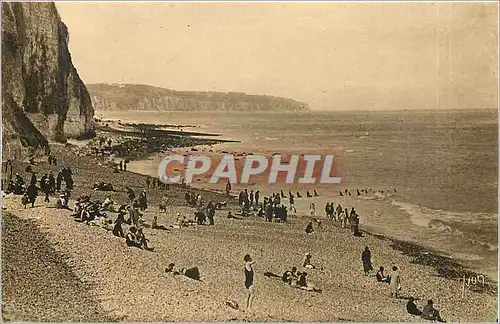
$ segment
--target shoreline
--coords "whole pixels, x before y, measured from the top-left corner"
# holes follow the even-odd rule
[[[462,227],[472,225],[468,223],[463,225],[439,218],[431,218],[427,220],[425,226],[419,224],[420,216],[415,217],[405,206],[412,203],[401,201],[397,202],[393,196],[382,197],[382,202],[378,203],[381,197],[373,197],[369,199],[348,199],[335,194],[330,198],[345,205],[346,201],[351,206],[361,206],[364,217],[361,217],[361,226],[386,237],[398,240],[404,239],[409,242],[440,253],[444,258],[452,255],[455,259],[459,259],[461,264],[472,270],[486,274],[498,283],[498,276],[492,275],[497,273],[498,265],[492,261],[497,260],[497,253],[493,253],[498,244],[483,242],[475,238],[469,238],[467,242],[469,253],[463,253],[460,246],[451,248],[446,237],[457,244],[462,242],[459,237],[464,233]],[[216,143],[201,143],[189,146],[172,147],[168,152],[184,155],[199,154],[215,155],[225,153],[235,154],[239,158],[243,158],[247,155],[257,154],[260,152],[244,152],[234,151],[229,148],[219,149],[213,146],[217,144],[229,144],[233,141],[222,142]],[[371,221],[382,214],[395,215],[404,214],[408,221],[401,223],[398,227],[413,227],[432,240],[414,239],[408,239],[410,232],[392,233],[393,228],[385,229],[386,224],[377,219],[375,222]],[[145,170],[141,164],[152,164],[162,151],[158,149],[140,158],[132,158],[131,170],[140,174],[154,176]],[[189,186],[199,189],[224,194],[223,185],[205,184],[203,179],[199,178]],[[161,128],[162,124],[150,124],[125,122],[128,126],[133,128],[138,125],[142,128]],[[274,186],[258,186],[264,196],[275,191]],[[243,185],[237,184],[233,186],[233,191],[253,188],[252,184]],[[321,215],[326,196],[319,199],[320,203],[314,200]],[[432,239],[432,232],[444,238],[440,240]],[[432,210],[428,208],[416,205],[410,205],[414,208]],[[390,211],[396,209],[392,205],[396,205],[399,211]],[[347,187],[343,186],[336,189],[343,190]],[[367,205],[374,205],[371,207],[364,207]],[[385,221],[392,222],[391,218]],[[303,209],[307,210],[305,203]],[[296,207],[300,206],[299,200]],[[456,238],[454,232],[458,233]],[[374,198],[378,202],[373,202]],[[196,127],[194,124],[189,126]],[[285,190],[289,188],[281,188]]]
[[[224,218],[225,211],[217,212],[215,227],[203,226],[159,233],[147,228],[146,233],[156,248],[154,253],[125,247],[122,241],[103,229],[76,223],[66,216],[69,212],[46,208],[39,198],[40,209],[19,210],[19,197],[4,198],[4,204],[9,211],[42,224],[52,244],[63,250],[77,266],[78,276],[92,282],[98,287],[101,306],[113,316],[129,321],[169,320],[186,321],[217,321],[240,320],[263,321],[323,321],[327,320],[414,321],[418,319],[403,313],[404,300],[386,302],[387,297],[369,298],[376,292],[385,290],[372,276],[363,278],[357,254],[368,244],[377,256],[373,266],[395,262],[404,270],[405,297],[409,294],[425,299],[432,298],[446,308],[444,315],[450,320],[493,320],[496,297],[497,283],[489,280],[484,290],[469,290],[465,301],[469,306],[468,310],[463,309],[463,301],[457,300],[461,287],[459,275],[475,275],[452,260],[447,260],[418,245],[366,232],[363,238],[354,238],[336,225],[325,221],[324,228],[314,236],[304,236],[302,230],[309,217],[293,217],[289,224],[266,223],[261,219],[253,217],[238,222]],[[102,163],[91,155],[76,155],[82,148],[70,147],[74,152],[66,153],[67,147],[54,146],[54,152],[62,165],[70,165],[75,173],[76,182],[73,198],[90,191],[93,199],[103,199],[109,192],[91,191],[92,183],[98,181],[114,183],[119,191],[112,193],[112,198],[120,202],[126,200],[123,188],[130,183],[135,190],[145,188],[145,176],[129,172],[112,173],[112,164]],[[191,187],[172,186],[166,191],[147,190],[151,208],[144,214],[148,223],[154,215],[160,215],[159,223],[170,224],[174,221],[176,212],[191,214],[193,209],[185,206],[182,195],[187,191],[203,192],[204,197],[216,201],[228,198],[223,195]],[[324,296],[297,291],[262,276],[264,271],[279,273],[301,259],[305,251],[311,251],[316,261],[325,267],[325,271],[311,271],[311,281],[322,286]],[[240,260],[247,250],[259,260],[257,288],[267,294],[258,294],[259,310],[253,315],[235,311],[222,305],[226,298],[235,298],[242,304],[243,291],[240,286]],[[206,280],[201,284],[162,277],[163,267],[171,261],[181,265],[198,265]],[[172,207],[167,214],[158,213],[157,204],[165,192],[170,196]],[[192,313],[192,302],[202,305],[201,314]],[[120,274],[124,275],[126,270],[128,278],[126,286],[120,285]],[[361,313],[353,309],[352,305],[369,309]],[[43,160],[39,169],[47,170],[48,164]],[[280,307],[268,308],[271,301]],[[229,201],[230,209],[235,210],[234,202]],[[22,172],[25,164],[15,166]],[[286,307],[293,300],[293,309]],[[96,244],[102,248],[98,249],[90,248]]]
[[[455,223],[441,215],[433,218],[421,219],[420,212],[415,215],[405,207],[408,203],[396,200],[398,197],[389,196],[385,197],[369,197],[365,199],[341,197],[337,195],[326,195],[320,191],[320,197],[296,199],[296,207],[302,211],[302,216],[307,216],[307,204],[314,201],[320,214],[319,218],[324,218],[322,209],[325,203],[332,200],[343,205],[356,206],[356,210],[361,211],[361,226],[372,232],[396,240],[403,240],[422,247],[431,251],[437,251],[443,257],[452,257],[462,265],[473,271],[487,275],[494,281],[498,283],[497,268],[497,245],[487,241],[476,234],[470,234],[466,231],[474,226],[474,233],[485,228],[473,223]],[[154,176],[148,171],[153,164],[157,162],[154,154],[147,159],[140,161],[135,161],[131,163],[130,169],[140,174]],[[194,188],[223,193],[223,184],[209,184],[203,179],[199,179],[190,185]],[[232,192],[240,190],[258,188],[264,196],[276,191],[270,186],[249,184],[245,185],[235,184]],[[171,151],[182,155],[194,153],[215,154],[226,151],[214,148],[213,152],[208,153],[208,147],[201,145],[196,147],[198,152],[191,152],[190,148],[178,148]],[[395,217],[399,218],[395,224],[396,228],[388,227]],[[415,205],[410,205],[414,208],[426,209],[428,208]],[[246,152],[236,153],[244,156]],[[282,189],[286,192],[289,188],[277,188]],[[465,245],[467,253],[463,252]],[[345,190],[343,186],[339,189]]]

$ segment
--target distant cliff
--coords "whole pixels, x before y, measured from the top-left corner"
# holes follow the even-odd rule
[[[68,30],[60,18],[54,4],[29,2],[20,3],[10,2],[2,2],[2,93],[3,119],[2,123],[3,141],[3,156],[26,153],[28,148],[42,149],[47,146],[48,140],[65,141],[67,137],[79,137],[92,135],[94,130],[93,109],[90,97],[72,62],[68,47]]]
[[[93,105],[97,111],[130,110],[187,111],[289,111],[309,110],[306,104],[287,98],[259,95],[249,95],[244,93],[234,92],[227,93],[221,92],[205,92],[177,91],[145,85],[131,85],[89,84],[87,86],[92,98]]]

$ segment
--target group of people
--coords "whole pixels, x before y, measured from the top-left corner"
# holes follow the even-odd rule
[[[389,284],[390,292],[390,296],[393,297],[398,298],[401,290],[400,270],[395,264],[392,267],[392,273],[386,273],[384,267],[380,266],[376,274],[376,280],[381,283]],[[409,314],[418,316],[422,316],[423,319],[435,321],[444,322],[440,315],[438,310],[434,309],[432,300],[429,300],[426,306],[420,311],[415,303],[414,304],[415,298],[410,297],[406,307]],[[367,245],[362,253],[361,258],[365,275],[369,275],[373,268],[371,260],[371,251]]]
[[[385,191],[380,189],[376,190],[374,190],[370,188],[371,189],[356,189],[356,194],[358,197],[362,195],[363,194],[367,195],[371,193],[379,193],[381,194],[393,192],[397,192],[396,189],[386,189]],[[352,196],[352,194],[350,190],[346,189],[343,191],[339,191],[339,195],[342,196]]]
[[[349,224],[352,234],[355,236],[361,236],[361,233],[359,229],[359,224],[360,220],[358,214],[353,206],[350,211],[346,208],[344,209],[340,203],[336,207],[333,202],[328,202],[325,206],[325,214],[327,219],[331,221],[335,221],[335,222],[339,221],[342,228],[346,228]]]
[[[126,187],[129,203],[121,206],[114,222],[107,214],[114,202],[109,195],[103,202],[91,200],[90,196],[82,196],[77,199],[73,215],[77,221],[88,223],[102,221],[106,228],[110,229],[115,236],[124,238],[127,246],[153,251],[143,231],[144,223],[141,212],[148,208],[146,190],[142,191],[137,199],[133,188]],[[252,208],[258,211],[258,215],[264,217],[268,221],[276,220],[287,222],[288,210],[281,200],[286,197],[283,192],[275,193],[261,201],[260,190],[248,192],[246,189],[239,194],[238,201],[244,212]],[[55,178],[52,172],[43,175],[39,182],[40,188],[45,194],[45,201],[49,200],[48,196],[61,190],[61,183],[65,183],[65,190],[58,199],[56,203],[56,208],[67,208],[73,186],[72,172],[70,168],[63,168]],[[329,220],[340,221],[343,228],[349,222],[355,235],[359,230],[359,217],[353,207],[350,212],[339,204],[337,206],[332,202],[326,204],[325,209],[326,216]],[[202,195],[186,192],[185,198],[188,205],[196,207],[195,220],[198,224],[204,224],[208,218],[209,225],[214,225],[216,205],[211,201],[203,207]],[[7,189],[25,194],[26,200],[34,205],[38,191],[36,175],[33,171],[30,184],[27,188],[23,179],[18,173]],[[283,282],[293,287],[311,291],[322,292],[306,281],[309,274],[305,271],[298,271],[295,266],[290,270],[285,271],[282,276]],[[397,297],[400,289],[400,277],[398,268],[394,266],[391,274],[384,273],[384,267],[380,267],[376,275],[377,281],[390,284],[391,296]],[[246,305],[248,310],[252,307],[254,274],[253,267],[254,262],[247,253],[244,258],[245,287],[247,291]],[[426,319],[442,321],[438,311],[434,307],[431,299],[421,312],[411,299],[407,305],[408,312]],[[371,262],[371,252],[367,246],[362,254],[363,271],[368,275],[373,269]],[[311,254],[307,253],[302,263],[303,269],[316,269],[311,260]],[[294,201],[295,197],[290,190],[288,197],[291,210],[295,210]],[[166,230],[165,226],[158,224],[156,215],[151,228]],[[311,221],[306,228],[307,233],[314,232]],[[128,231],[125,236],[123,225],[128,225]],[[229,211],[228,218],[236,218]],[[151,181],[146,180],[146,186],[150,187]],[[58,163],[51,158],[50,164]],[[315,206],[309,208],[315,212]],[[188,223],[184,217],[183,222]],[[301,197],[298,192],[296,197]],[[314,191],[315,197],[318,192]],[[312,195],[308,192],[308,197]]]
[[[262,202],[260,200],[260,190],[252,191],[251,189],[250,194],[246,188],[245,190],[239,193],[238,201],[241,208],[240,213],[243,217],[248,217],[252,212],[256,212],[257,216],[265,218],[266,221],[271,222],[286,222],[288,218],[288,210],[282,202],[280,193],[272,193],[269,197],[265,196]]]
[[[142,211],[146,210],[148,207],[148,201],[147,194],[145,189],[142,190],[136,200],[136,194],[134,190],[130,187],[127,186],[125,189],[127,193],[128,198],[128,202],[131,203],[134,208],[138,208]]]
[[[15,178],[11,178],[7,183],[6,193],[13,193],[16,195],[23,195],[22,202],[25,207],[30,203],[33,208],[40,191],[44,194],[44,202],[49,203],[50,201],[50,197],[58,193],[60,193],[57,199],[58,204],[62,204],[63,208],[67,207],[67,201],[71,195],[71,192],[73,188],[73,180],[71,168],[65,167],[58,172],[57,177],[55,177],[52,171],[45,173],[38,181],[36,174],[30,166],[28,172],[31,174],[28,186],[23,177],[18,173],[15,174]],[[64,181],[65,187],[62,191],[62,184]],[[50,161],[53,165],[53,160]]]
[[[277,221],[283,221],[283,217],[276,217],[275,211],[277,211],[279,215],[277,216],[285,216],[285,222],[288,211],[295,213],[297,212],[295,205],[295,197],[291,190],[288,193],[288,197],[284,193],[282,189],[279,193],[273,193],[269,196],[265,196],[261,203],[260,196],[261,198],[260,190],[250,190],[250,192],[246,189],[239,192],[238,199],[238,203],[241,208],[241,213],[247,217],[252,209],[258,211],[261,209],[262,213],[258,216],[265,216],[268,221],[276,220]],[[313,195],[309,191],[305,192],[307,197],[320,196],[314,188]],[[289,207],[288,210],[282,200],[288,198]],[[297,198],[302,198],[302,195],[297,190]],[[226,192],[230,187],[230,182],[226,187]]]
[[[216,209],[215,204],[211,201],[208,202],[206,206],[203,207],[200,199],[200,207],[197,208],[195,212],[195,222],[199,225],[203,225],[205,224],[207,219],[208,219],[208,225],[214,225],[214,220]]]

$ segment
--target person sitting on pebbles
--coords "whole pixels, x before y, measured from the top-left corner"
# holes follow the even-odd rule
[[[428,300],[427,305],[423,308],[422,312],[421,317],[426,320],[442,322],[447,322],[441,318],[439,311],[434,308],[433,306],[433,302],[432,300]]]
[[[126,236],[126,242],[127,246],[132,247],[142,248],[141,243],[138,238],[137,235],[137,229],[135,226],[131,226]]]
[[[148,251],[153,251],[154,249],[154,247],[149,247],[148,245],[149,239],[146,238],[143,232],[143,229],[141,228],[140,227],[137,231],[137,239],[140,243],[141,247]]]
[[[391,280],[391,278],[390,274],[385,274],[384,271],[385,270],[383,266],[380,266],[379,270],[377,271],[376,276],[378,282],[382,282],[390,284]]]
[[[305,268],[310,269],[314,269],[315,267],[315,266],[311,264],[311,257],[312,257],[310,253],[308,251],[305,255],[302,265]]]
[[[282,281],[290,285],[292,285],[293,282],[295,285],[298,279],[297,267],[293,266],[291,271],[286,270],[282,277]]]
[[[308,272],[302,272],[299,274],[299,278],[297,282],[297,288],[299,288],[308,291],[318,292],[322,292],[322,290],[320,289],[315,288],[312,284],[308,283],[306,278],[308,274],[306,273]]]
[[[167,230],[167,228],[163,225],[159,225],[157,221],[157,217],[158,218],[155,214],[152,224],[152,228],[154,229]]]

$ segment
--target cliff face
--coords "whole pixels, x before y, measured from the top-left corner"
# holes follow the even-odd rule
[[[2,107],[3,156],[21,154],[25,153],[28,147],[36,149],[45,147],[49,140],[64,141],[69,137],[80,137],[93,135],[94,129],[94,112],[88,92],[71,61],[71,57],[68,48],[68,30],[61,20],[53,3],[15,3],[3,2],[2,7]]]
[[[93,105],[97,111],[122,110],[185,111],[293,111],[308,110],[308,105],[291,99],[278,97],[257,95],[250,95],[242,93],[204,92],[177,91],[144,85],[129,85],[91,84],[87,86],[92,98]]]

